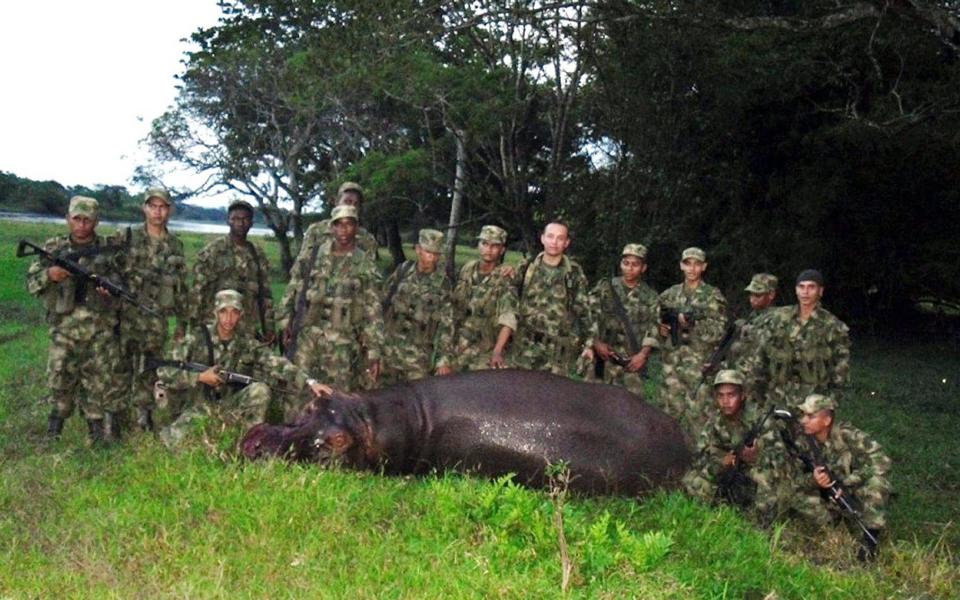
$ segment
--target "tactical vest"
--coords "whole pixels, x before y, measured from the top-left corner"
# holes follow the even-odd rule
[[[133,290],[141,299],[152,303],[163,312],[170,310],[186,300],[182,296],[184,290],[180,287],[184,281],[183,273],[187,263],[182,255],[174,253],[165,255],[149,253],[151,245],[157,243],[152,241],[144,228],[133,229],[127,228],[128,250],[133,273],[133,282],[137,288]],[[171,247],[176,243],[172,240],[168,240]]]
[[[307,299],[309,303],[305,324],[319,326],[331,331],[352,334],[364,321],[363,306],[359,299],[365,283],[358,272],[359,263],[364,254],[356,251],[346,256],[334,256],[330,251],[330,243],[321,248],[318,260],[318,264],[311,274],[311,281],[303,283],[310,286],[307,293]]]
[[[397,273],[403,277],[392,300],[386,325],[405,339],[414,340],[419,347],[432,345],[438,325],[436,317],[443,301],[443,276],[435,277],[416,273],[416,263],[413,263],[413,273]]]

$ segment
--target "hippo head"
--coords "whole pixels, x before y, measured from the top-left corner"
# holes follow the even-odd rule
[[[279,457],[288,455],[290,443],[286,435],[288,427],[277,426],[266,423],[260,423],[249,430],[241,442],[240,446],[242,455],[249,460],[254,460],[264,457],[275,456]]]

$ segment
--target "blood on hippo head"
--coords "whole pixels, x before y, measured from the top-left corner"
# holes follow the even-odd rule
[[[284,426],[278,426],[265,423],[261,423],[250,429],[244,437],[240,445],[242,455],[249,460],[254,460],[268,456],[284,457],[289,453],[289,445],[284,434],[288,428]]]

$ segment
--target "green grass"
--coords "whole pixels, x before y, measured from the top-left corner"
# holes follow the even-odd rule
[[[0,598],[136,597],[269,598],[304,597],[414,598],[561,597],[562,570],[555,512],[560,507],[573,570],[569,595],[586,598],[823,598],[958,597],[960,590],[956,576],[958,452],[953,441],[957,423],[956,351],[930,345],[896,348],[857,342],[851,396],[844,408],[846,418],[877,436],[894,460],[893,479],[897,492],[890,509],[891,534],[878,563],[862,569],[850,555],[853,539],[843,533],[821,542],[807,540],[792,523],[758,531],[733,511],[708,507],[677,494],[657,494],[640,503],[620,498],[569,498],[561,502],[503,480],[491,482],[458,475],[400,478],[270,462],[247,464],[197,448],[173,455],[148,436],[134,436],[118,447],[98,451],[87,449],[81,419],[69,419],[62,442],[46,443],[43,373],[47,340],[41,309],[23,288],[27,262],[13,258],[14,241],[22,236],[40,242],[60,228],[2,223],[0,231],[0,299],[0,555]],[[204,235],[184,236],[191,257],[204,242]],[[267,251],[276,263],[276,247],[270,243]],[[283,288],[277,272],[274,292]]]

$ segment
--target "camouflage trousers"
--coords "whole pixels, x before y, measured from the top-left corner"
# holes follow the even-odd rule
[[[666,413],[677,419],[689,430],[696,430],[706,422],[709,412],[714,407],[709,382],[700,385],[703,380],[702,368],[709,357],[703,352],[696,352],[689,346],[681,346],[677,348],[665,349],[662,354],[663,387],[660,389],[659,400],[660,405]]]
[[[828,499],[821,496],[817,490],[803,492],[795,492],[781,498],[778,507],[779,512],[787,516],[797,516],[819,528],[824,528],[835,524],[844,518],[844,512],[840,506]],[[889,489],[872,488],[870,489],[858,489],[854,491],[864,523],[869,529],[883,529],[886,524],[886,506],[889,496]],[[805,474],[808,478],[813,476]]]
[[[139,323],[139,327],[123,331],[122,353],[119,372],[125,380],[129,391],[129,404],[135,408],[154,410],[156,406],[154,394],[157,375],[155,370],[145,370],[144,365],[146,357],[163,358],[168,333],[166,320]]]
[[[428,377],[433,373],[432,362],[432,356],[415,347],[404,347],[393,345],[387,345],[384,349],[383,356],[380,385],[389,385]]]
[[[302,368],[313,377],[342,391],[355,391],[374,387],[366,371],[367,366],[363,360],[360,343],[356,337],[344,333],[312,326],[302,329],[299,335],[297,350],[293,362]]]
[[[264,383],[256,382],[238,390],[225,390],[219,400],[211,400],[204,396],[203,392],[195,390],[190,392],[191,400],[187,409],[183,411],[176,420],[160,432],[160,438],[167,447],[174,448],[181,446],[191,435],[206,432],[219,433],[231,428],[241,428],[241,434],[255,425],[266,421],[272,398],[271,389]]]
[[[768,470],[749,468],[743,473],[756,485],[754,498],[752,504],[744,508],[746,515],[762,523],[769,523],[775,516],[779,509],[779,499],[782,495],[784,483],[774,473]],[[682,481],[683,487],[687,494],[706,502],[715,502],[721,500],[720,495],[718,477],[711,474],[706,466],[699,468],[694,468],[687,472]]]
[[[569,377],[575,368],[576,357],[572,342],[568,338],[561,336],[552,336],[535,332],[525,331],[521,328],[515,341],[513,347],[511,364],[523,369],[547,371],[555,374]]]
[[[70,417],[77,404],[85,419],[102,419],[106,411],[114,412],[122,408],[126,389],[114,374],[120,351],[119,342],[112,332],[103,332],[99,330],[89,330],[93,335],[89,337],[77,332],[51,327],[50,332],[50,343],[47,366],[47,383],[50,390],[49,401],[62,418]]]
[[[612,385],[620,386],[637,395],[642,399],[645,397],[644,385],[644,381],[640,373],[635,373],[627,372],[624,368],[607,360],[604,365],[603,374],[603,382]]]

